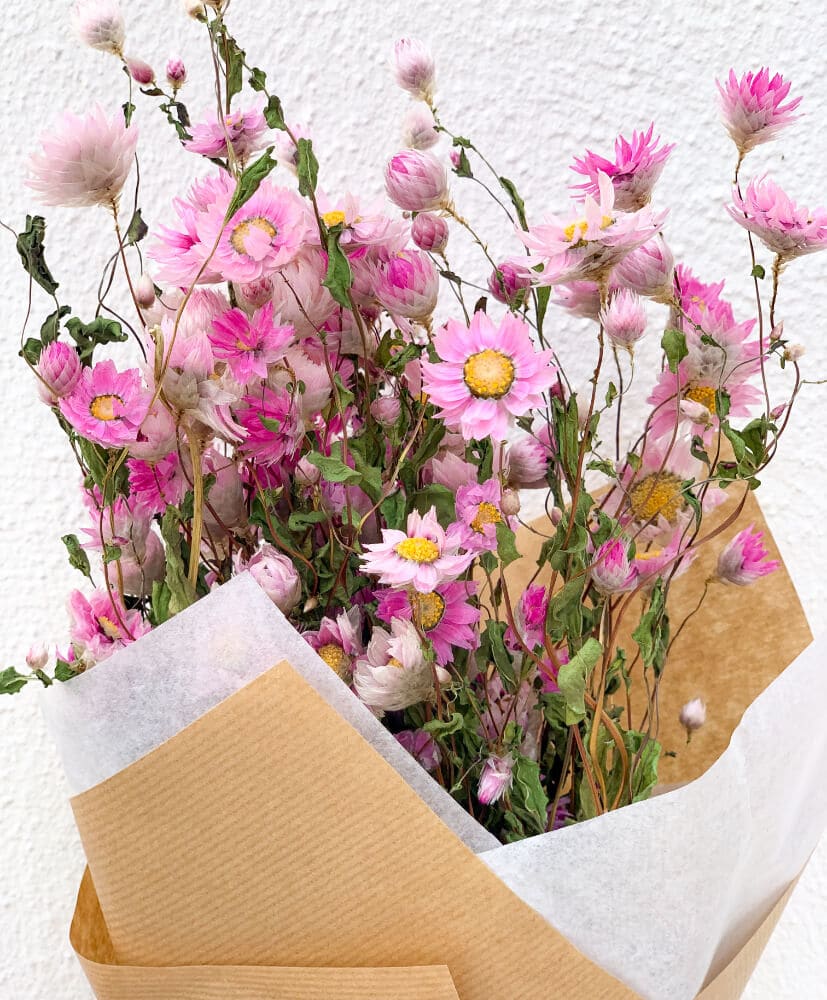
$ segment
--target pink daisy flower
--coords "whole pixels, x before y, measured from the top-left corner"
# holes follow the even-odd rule
[[[812,210],[798,206],[766,175],[750,182],[743,197],[735,187],[732,194],[733,205],[727,207],[728,213],[739,225],[757,235],[766,247],[785,262],[827,247],[827,209],[820,207]]]
[[[784,103],[792,86],[779,73],[770,77],[768,68],[763,68],[757,73],[747,72],[739,79],[732,68],[725,82],[716,81],[719,93],[719,102],[724,124],[742,156],[758,145],[773,140],[783,128],[797,120],[798,116],[794,114],[801,101],[801,96]]]
[[[543,270],[538,280],[542,284],[556,284],[582,280],[598,282],[603,281],[617,264],[629,253],[656,235],[668,212],[655,213],[647,206],[635,212],[619,212],[614,208],[615,193],[611,178],[601,170],[597,177],[599,199],[587,194],[579,214],[569,221],[551,216],[527,233],[518,230],[519,237],[534,254],[528,259],[531,265],[542,265]]]
[[[746,586],[777,570],[781,565],[779,561],[766,559],[768,552],[762,544],[763,535],[762,531],[755,531],[752,524],[738,533],[720,554],[717,566],[717,577],[720,581],[738,586]]]
[[[118,372],[113,361],[102,361],[91,368],[85,368],[80,380],[71,394],[59,400],[60,412],[82,437],[107,447],[117,447],[134,441],[149,407],[150,397],[142,382],[140,370],[134,369]]]
[[[665,573],[674,574],[674,578],[681,576],[691,565],[697,554],[697,549],[687,547],[689,539],[684,524],[680,524],[663,544],[654,543],[645,547],[638,541],[633,566],[637,573],[638,580],[647,590]]]
[[[72,592],[69,599],[68,608],[71,620],[70,637],[75,656],[87,666],[100,662],[119,649],[149,632],[150,625],[143,620],[139,611],[127,612],[116,593],[110,596],[105,589],[97,589],[88,599],[79,591]]]
[[[236,418],[247,432],[245,440],[239,448],[239,453],[264,465],[293,461],[297,454],[303,435],[303,427],[299,421],[290,396],[285,392],[272,390],[265,386],[254,394],[247,395],[235,412]]]
[[[480,610],[468,602],[477,590],[475,582],[457,581],[440,584],[434,591],[423,593],[411,590],[380,589],[375,594],[378,601],[377,614],[380,619],[388,623],[397,618],[416,622],[433,645],[437,662],[444,666],[454,659],[453,648],[473,650],[479,646],[479,636],[475,626],[480,618]]]
[[[423,388],[449,428],[459,430],[466,440],[481,439],[489,436],[498,441],[506,440],[511,419],[543,405],[542,393],[550,388],[556,379],[556,370],[551,363],[552,351],[534,351],[528,325],[512,314],[506,314],[497,325],[483,311],[476,311],[469,327],[451,319],[434,337],[434,346],[440,362],[422,361]]]
[[[352,668],[356,658],[364,654],[365,647],[361,637],[362,629],[362,617],[359,607],[352,607],[345,611],[340,612],[336,618],[323,617],[318,630],[303,632],[302,637],[318,654],[323,661],[346,682],[350,683]]]
[[[234,377],[240,384],[246,384],[256,377],[265,379],[269,365],[274,364],[283,358],[285,350],[294,338],[293,326],[275,324],[273,317],[273,306],[272,301],[260,309],[250,318],[242,310],[235,308],[214,319],[209,337],[216,358],[227,362]]]
[[[26,184],[38,193],[43,204],[67,207],[79,207],[97,205],[109,207],[115,205],[132,169],[138,138],[138,131],[134,126],[127,128],[122,112],[118,111],[109,119],[101,107],[96,106],[87,115],[80,117],[66,112],[61,120],[41,137],[42,153],[33,154],[30,161],[31,174]]]
[[[442,684],[450,684],[450,675],[441,667],[433,667],[426,658],[420,637],[414,625],[403,619],[393,619],[390,633],[379,627],[374,628],[365,656],[357,660],[353,675],[354,689],[361,700],[377,712],[397,711],[433,699],[436,679]]]
[[[430,734],[423,730],[406,730],[394,734],[395,738],[418,762],[427,771],[434,771],[441,764],[442,755],[438,745]]]
[[[136,506],[146,511],[149,515],[162,514],[169,505],[179,506],[188,489],[188,483],[177,453],[173,452],[155,462],[133,459],[128,459],[130,497]]]
[[[654,187],[674,146],[674,144],[659,146],[660,137],[653,137],[654,123],[644,132],[633,131],[631,142],[620,136],[615,141],[615,160],[609,160],[589,150],[584,157],[576,159],[571,169],[588,179],[583,183],[572,185],[574,189],[599,198],[599,173],[602,172],[610,177],[614,188],[616,208],[622,211],[636,211],[644,207],[649,201]]]
[[[496,525],[503,522],[515,532],[519,524],[515,517],[506,517],[501,511],[502,495],[502,487],[499,479],[493,478],[480,485],[475,482],[467,483],[459,488],[456,494],[456,505],[457,519],[465,524],[467,531],[465,543],[467,549],[476,553],[484,551],[496,551],[497,547]]]
[[[473,559],[473,553],[459,551],[463,545],[466,531],[459,523],[452,523],[446,531],[438,522],[433,506],[424,516],[415,511],[408,516],[406,530],[383,529],[381,542],[366,545],[362,560],[364,571],[378,577],[380,583],[395,587],[412,587],[421,594],[431,593],[442,583],[455,578],[465,571]]]
[[[227,142],[228,138],[237,158],[243,162],[253,152],[262,148],[264,144],[263,138],[269,130],[261,108],[255,107],[246,110],[233,112],[220,119],[213,113],[202,122],[192,125],[188,129],[192,138],[183,144],[187,150],[211,158],[224,158],[228,156]]]

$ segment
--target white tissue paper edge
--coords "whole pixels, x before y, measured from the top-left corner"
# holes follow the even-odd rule
[[[99,666],[42,694],[43,712],[61,756],[73,794],[80,794],[144,756],[280,661],[286,658],[313,688],[378,751],[454,833],[515,892],[587,956],[647,1000],[690,1000],[743,946],[806,863],[827,824],[827,798],[821,774],[827,754],[827,728],[822,725],[823,706],[827,701],[827,637],[811,645],[747,710],[726,751],[705,775],[684,787],[581,824],[503,847],[424,771],[291,626],[248,574],[242,574]]]

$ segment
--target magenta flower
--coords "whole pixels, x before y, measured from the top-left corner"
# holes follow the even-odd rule
[[[366,651],[361,637],[362,627],[361,610],[357,607],[351,607],[347,611],[343,611],[334,619],[327,617],[322,618],[319,629],[302,633],[302,637],[318,654],[321,659],[342,679],[350,683],[352,668],[354,661]]]
[[[512,261],[504,261],[495,268],[489,276],[487,284],[489,290],[495,299],[509,306],[520,305],[524,299],[526,291],[531,287],[531,272],[523,264]]]
[[[296,457],[303,434],[303,429],[298,419],[293,401],[288,393],[263,387],[259,392],[245,396],[242,406],[236,409],[235,416],[248,433],[239,449],[240,453],[264,465],[292,462]]]
[[[514,610],[516,634],[509,625],[504,636],[510,649],[518,650],[522,641],[530,650],[543,645],[546,632],[545,624],[548,605],[548,594],[545,586],[530,584],[522,594]]]
[[[129,471],[130,499],[134,501],[134,505],[146,511],[149,515],[162,514],[169,505],[179,506],[189,486],[185,473],[181,466],[177,452],[172,452],[163,458],[154,462],[137,459],[128,459],[126,464]]]
[[[388,196],[396,205],[404,210],[413,212],[430,211],[445,207],[448,201],[448,184],[446,171],[441,162],[430,152],[410,149],[406,149],[393,156],[388,162],[385,169],[385,183]]]
[[[784,103],[792,86],[779,74],[770,77],[768,69],[763,68],[757,73],[747,72],[739,79],[732,68],[724,84],[716,81],[719,93],[719,102],[725,126],[742,156],[758,145],[773,140],[783,128],[797,120],[798,116],[794,114],[801,101],[801,96]]]
[[[245,161],[251,153],[261,149],[264,144],[263,138],[269,129],[261,109],[256,107],[241,111],[236,111],[219,118],[214,114],[207,117],[205,121],[190,126],[189,131],[192,138],[184,143],[185,148],[192,152],[211,158],[224,158],[228,156],[227,143],[228,139],[238,160]]]
[[[511,419],[543,405],[542,393],[550,388],[556,378],[556,370],[551,363],[552,351],[534,351],[528,325],[512,314],[506,314],[497,326],[483,311],[476,311],[469,327],[451,319],[436,335],[433,342],[440,362],[422,361],[423,388],[449,428],[459,430],[467,440],[491,437],[498,441],[506,440]]]
[[[750,182],[743,197],[735,187],[732,194],[733,205],[727,207],[727,211],[737,223],[755,234],[769,250],[776,254],[785,262],[799,256],[827,248],[827,209],[821,207],[811,210],[805,207],[799,207],[770,179],[765,175]]]
[[[456,507],[457,519],[465,525],[467,530],[465,544],[468,550],[476,553],[484,551],[496,551],[497,545],[496,526],[502,522],[516,532],[518,525],[516,517],[506,517],[502,511],[502,487],[498,478],[492,478],[481,484],[474,482],[467,483],[460,487],[456,494]]]
[[[127,612],[116,593],[111,597],[105,589],[97,589],[88,599],[79,591],[73,591],[69,599],[68,608],[71,620],[70,638],[75,655],[87,667],[104,660],[114,652],[150,631],[150,626],[144,622],[139,611]]]
[[[73,392],[59,401],[60,412],[81,436],[107,447],[117,447],[134,441],[148,409],[150,397],[142,383],[140,370],[134,369],[118,372],[113,361],[102,361],[91,369],[85,368]]]
[[[624,288],[613,293],[608,305],[599,314],[606,333],[613,343],[632,352],[635,344],[645,334],[647,321],[645,307],[636,293]]]
[[[165,69],[165,74],[167,81],[175,93],[186,83],[187,77],[187,70],[182,58],[173,56],[168,59]]]
[[[433,771],[440,765],[442,757],[441,751],[431,735],[423,730],[405,730],[394,735],[396,739],[418,762],[426,771]]]
[[[628,544],[625,540],[614,538],[606,541],[599,547],[592,560],[590,567],[591,581],[600,593],[607,596],[628,591],[634,588],[637,581],[637,570],[630,562],[628,554]]]
[[[747,586],[777,570],[781,565],[779,561],[766,559],[768,552],[762,544],[763,533],[755,530],[750,524],[747,528],[738,533],[720,554],[717,566],[717,578],[722,582],[742,586]]]
[[[419,100],[430,101],[433,95],[435,68],[433,56],[423,43],[413,38],[402,38],[394,44],[394,71],[398,85]]]
[[[447,245],[449,232],[447,222],[441,217],[432,213],[424,212],[416,215],[411,225],[411,237],[416,246],[424,251],[432,253],[442,253]]]
[[[385,260],[380,259],[374,264],[371,272],[375,297],[389,313],[417,320],[424,320],[432,314],[437,302],[439,285],[438,273],[427,255],[420,251],[408,250],[397,253]]]
[[[39,194],[42,204],[67,207],[80,207],[96,205],[114,207],[132,169],[139,133],[134,126],[127,129],[122,111],[117,111],[110,119],[98,105],[82,118],[66,111],[60,121],[41,137],[42,153],[32,154],[30,161],[30,176],[26,184]]]
[[[631,142],[620,136],[615,140],[615,159],[610,161],[589,150],[584,157],[576,159],[571,169],[587,178],[585,182],[572,187],[594,197],[599,197],[599,172],[610,176],[614,188],[616,208],[623,211],[635,212],[648,204],[654,187],[674,146],[673,144],[658,147],[660,142],[660,137],[653,137],[654,124],[645,132],[633,131]]]
[[[273,319],[273,305],[272,301],[249,317],[237,307],[214,319],[209,337],[216,358],[227,362],[235,379],[243,385],[255,378],[266,378],[268,366],[281,360],[288,345],[292,342],[294,335],[293,327],[289,325],[277,325]]]
[[[408,516],[406,530],[383,529],[381,542],[366,545],[362,560],[364,572],[377,576],[380,583],[395,587],[412,587],[421,594],[432,593],[442,583],[456,578],[467,568],[473,559],[473,553],[461,552],[466,532],[460,524],[452,523],[446,531],[438,522],[433,506],[424,516],[415,511]]]
[[[477,790],[477,798],[484,805],[494,804],[510,790],[513,782],[514,759],[510,754],[505,756],[491,756],[485,762],[481,773]]]
[[[53,405],[61,398],[70,394],[76,387],[82,375],[82,367],[76,350],[63,342],[55,341],[44,347],[35,369],[40,377],[37,382],[38,393],[43,401]]]
[[[470,603],[469,599],[476,593],[476,584],[472,582],[457,581],[440,584],[434,591],[423,593],[413,590],[381,589],[376,592],[378,617],[389,624],[395,617],[414,622],[422,629],[433,646],[437,662],[444,666],[454,660],[454,648],[474,650],[479,646],[479,634],[475,627],[480,618],[480,611]]]

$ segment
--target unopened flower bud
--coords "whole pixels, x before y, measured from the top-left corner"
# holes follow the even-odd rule
[[[37,365],[37,371],[40,377],[38,381],[38,391],[42,400],[53,406],[58,399],[70,395],[81,378],[82,366],[76,350],[64,343],[56,341],[47,345],[43,350]]]
[[[770,333],[770,341],[771,343],[782,339],[784,330],[784,323],[782,319],[773,327]]]
[[[679,716],[679,720],[681,724],[687,731],[687,743],[690,739],[693,732],[701,728],[706,723],[706,706],[702,699],[696,698],[686,703],[681,709]]]
[[[435,128],[433,118],[430,112],[420,105],[414,105],[409,110],[404,118],[402,136],[404,145],[410,148],[424,150],[432,148],[438,141],[439,135]]]
[[[380,396],[371,405],[371,413],[380,425],[384,427],[390,427],[394,425],[399,418],[401,411],[401,404],[399,399],[395,396]]]
[[[187,77],[186,66],[180,57],[171,57],[167,62],[165,71],[167,81],[175,92],[182,87],[186,81]]]
[[[427,252],[442,253],[447,245],[449,232],[447,222],[439,216],[427,212],[417,214],[412,223],[411,230],[411,236],[414,243],[421,249]]]
[[[275,605],[287,616],[294,608],[301,597],[301,580],[291,560],[270,544],[265,543],[247,563],[237,559],[236,571],[247,570]]]
[[[31,646],[26,656],[26,665],[33,671],[41,670],[47,665],[49,658],[48,652],[44,644],[39,643]]]
[[[395,204],[404,210],[418,212],[422,212],[444,207],[448,199],[448,184],[446,172],[442,164],[433,154],[419,150],[408,149],[399,152],[388,161],[385,170],[385,182],[388,195]]]
[[[502,514],[508,517],[516,516],[520,512],[521,506],[519,494],[516,490],[510,489],[505,489],[502,494],[500,506]]]
[[[295,482],[302,486],[313,486],[319,484],[321,477],[321,473],[318,467],[309,462],[307,458],[302,458],[299,462],[294,473]]]
[[[784,357],[786,361],[792,362],[796,362],[802,358],[806,352],[805,347],[800,344],[789,344],[784,351]]]
[[[616,344],[631,352],[636,342],[642,337],[646,330],[646,310],[640,298],[634,291],[624,288],[614,292],[610,302],[601,312],[599,318],[608,337]]]
[[[430,101],[433,96],[435,69],[434,59],[428,49],[418,39],[404,38],[396,42],[394,48],[394,67],[396,80],[399,86],[419,100]]]
[[[493,297],[498,301],[508,305],[519,305],[525,293],[531,284],[531,275],[528,269],[519,264],[507,261],[500,264],[491,273],[488,279],[488,288]]]
[[[773,408],[770,413],[770,416],[773,421],[778,421],[787,409],[787,405],[785,402],[784,404],[780,404]]]
[[[492,804],[499,800],[512,786],[514,761],[510,754],[503,757],[492,756],[486,760],[481,773],[477,791],[477,797],[481,803],[487,805]]]
[[[562,521],[563,515],[563,511],[558,507],[556,506],[551,510],[550,517],[551,522],[554,527],[558,527]]]
[[[119,5],[115,0],[78,0],[71,12],[72,27],[79,39],[85,44],[95,49],[121,56],[125,39],[125,25]]]
[[[186,14],[194,19],[202,21],[206,19],[206,10],[203,0],[182,0],[182,5]]]
[[[126,64],[131,77],[140,85],[144,86],[153,83],[155,79],[155,73],[151,66],[143,60],[135,58],[127,57]]]
[[[461,152],[457,149],[451,149],[449,156],[452,166],[455,170],[459,168],[461,160]]]
[[[134,287],[136,300],[139,306],[143,309],[149,309],[155,304],[156,298],[154,283],[148,274],[142,273],[136,282]]]

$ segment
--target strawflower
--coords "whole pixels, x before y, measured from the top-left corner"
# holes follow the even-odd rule
[[[783,190],[766,175],[750,181],[743,196],[735,187],[732,193],[732,205],[727,206],[728,213],[737,223],[757,236],[767,248],[785,262],[797,257],[824,249],[827,245],[827,208],[821,207],[812,210],[796,205]]]
[[[759,579],[776,571],[781,565],[779,561],[766,559],[768,553],[763,544],[763,532],[754,530],[753,524],[749,526],[737,534],[721,553],[718,560],[716,576],[719,581],[739,586],[747,586],[754,583]]]
[[[780,131],[797,120],[798,116],[794,114],[801,101],[801,96],[785,102],[789,94],[791,84],[778,73],[771,77],[768,68],[763,68],[757,73],[748,72],[737,78],[732,68],[723,84],[717,80],[719,103],[724,124],[742,156],[758,145],[775,139]]]
[[[477,649],[480,640],[476,625],[480,619],[480,611],[469,602],[475,594],[477,588],[474,582],[456,581],[441,584],[432,592],[420,593],[413,589],[380,589],[375,593],[378,602],[377,617],[388,623],[397,618],[413,621],[425,634],[433,646],[437,663],[444,666],[452,662],[455,656],[454,649]]]
[[[294,338],[293,326],[275,324],[273,316],[273,305],[271,301],[249,318],[241,309],[232,309],[214,319],[209,336],[215,358],[226,361],[235,379],[242,384],[250,382],[254,377],[266,378],[268,366],[284,358],[285,350]]]
[[[254,152],[263,147],[268,127],[260,106],[243,110],[234,111],[219,118],[216,114],[209,115],[204,121],[193,124],[189,128],[191,139],[184,143],[185,149],[209,158],[226,158],[228,154],[228,141],[237,158],[243,162]]]
[[[62,414],[80,435],[96,443],[109,447],[116,447],[135,441],[141,424],[147,413],[150,400],[148,392],[143,385],[140,372],[136,369],[118,372],[113,361],[103,361],[91,368],[86,368],[71,394],[60,399],[59,406]]]
[[[573,185],[574,189],[595,197],[599,197],[599,173],[604,173],[611,178],[615,194],[615,206],[618,210],[633,212],[643,208],[649,201],[655,184],[660,176],[674,145],[659,145],[661,138],[653,136],[654,123],[644,132],[633,131],[631,142],[620,136],[615,140],[615,160],[609,160],[591,151],[581,158],[577,158],[571,170],[587,178],[585,182]]]
[[[385,185],[388,196],[396,205],[404,210],[417,212],[437,210],[446,206],[448,202],[448,182],[444,166],[432,153],[420,150],[408,149],[399,152],[388,161],[385,170]]]

